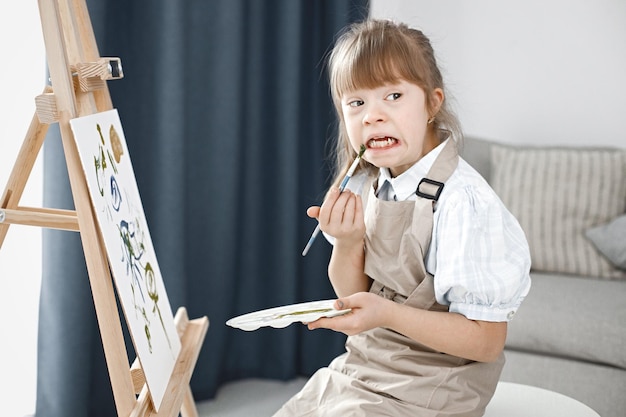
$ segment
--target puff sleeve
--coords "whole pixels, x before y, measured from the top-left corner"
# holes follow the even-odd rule
[[[492,189],[486,183],[482,186],[474,184],[454,189],[438,207],[433,226],[433,236],[426,263],[427,268],[434,276],[436,298],[440,304],[449,305],[449,310],[463,315],[472,320],[497,321],[510,321],[530,289],[530,253],[525,235],[516,219],[507,209]]]

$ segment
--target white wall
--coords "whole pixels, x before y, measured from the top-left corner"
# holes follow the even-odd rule
[[[402,21],[425,32],[433,44],[448,87],[454,97],[455,107],[466,134],[517,144],[537,144],[612,145],[626,148],[626,0],[521,0],[511,1],[489,0],[371,0],[371,16]]]
[[[10,228],[0,251],[0,328],[2,333],[0,347],[0,386],[2,390],[0,405],[0,415],[17,417],[35,413],[37,322],[39,293],[41,277],[41,228],[14,225]],[[43,91],[45,83],[45,51],[36,1],[17,1],[11,3],[11,7],[0,13],[0,27],[4,28],[0,40],[0,53],[3,58],[0,68],[0,194],[4,193],[10,173],[35,111],[34,97]],[[41,157],[39,159],[25,189],[19,205],[41,207],[42,181]]]

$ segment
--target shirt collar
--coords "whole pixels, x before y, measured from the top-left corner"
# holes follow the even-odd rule
[[[378,185],[376,189],[381,189],[386,180],[391,184],[397,200],[402,201],[409,199],[416,191],[419,181],[426,176],[438,156],[449,139],[448,138],[424,156],[406,171],[397,177],[392,178],[389,169],[384,167],[379,169]]]

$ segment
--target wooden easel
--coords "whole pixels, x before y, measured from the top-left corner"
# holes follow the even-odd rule
[[[197,417],[198,413],[189,384],[209,324],[207,316],[189,321],[184,307],[179,308],[175,316],[175,322],[181,342],[181,350],[167,386],[166,394],[157,412],[152,404],[141,366],[137,358],[130,366],[105,248],[91,204],[87,183],[70,125],[71,119],[113,109],[106,81],[122,77],[120,60],[116,58],[103,58],[99,55],[85,0],[38,0],[51,83],[36,100],[36,111],[0,201],[0,249],[11,223],[80,232],[95,308],[118,416],[122,417],[156,416],[171,417],[180,414],[184,417]],[[27,181],[42,146],[50,123],[59,122],[75,209],[68,210],[22,207],[18,205]]]

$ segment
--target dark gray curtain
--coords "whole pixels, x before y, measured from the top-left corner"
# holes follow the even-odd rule
[[[108,83],[115,108],[119,111],[160,266],[173,310],[185,305],[191,318],[207,315],[211,322],[191,383],[197,401],[211,398],[221,383],[245,377],[284,379],[310,374],[343,351],[344,336],[330,331],[309,332],[303,325],[246,332],[225,326],[226,319],[250,311],[298,302],[334,298],[325,273],[331,246],[320,238],[306,257],[300,255],[316,222],[305,215],[307,206],[319,203],[329,182],[328,140],[334,133],[334,117],[324,67],[324,59],[339,30],[349,22],[367,17],[368,0],[184,0],[93,0],[88,3],[101,56],[120,56],[126,78]],[[39,338],[37,417],[104,416],[116,415],[78,233],[45,230]],[[73,208],[58,128],[52,125],[44,148],[44,204],[49,207]],[[132,344],[126,332],[130,361],[134,359]]]

